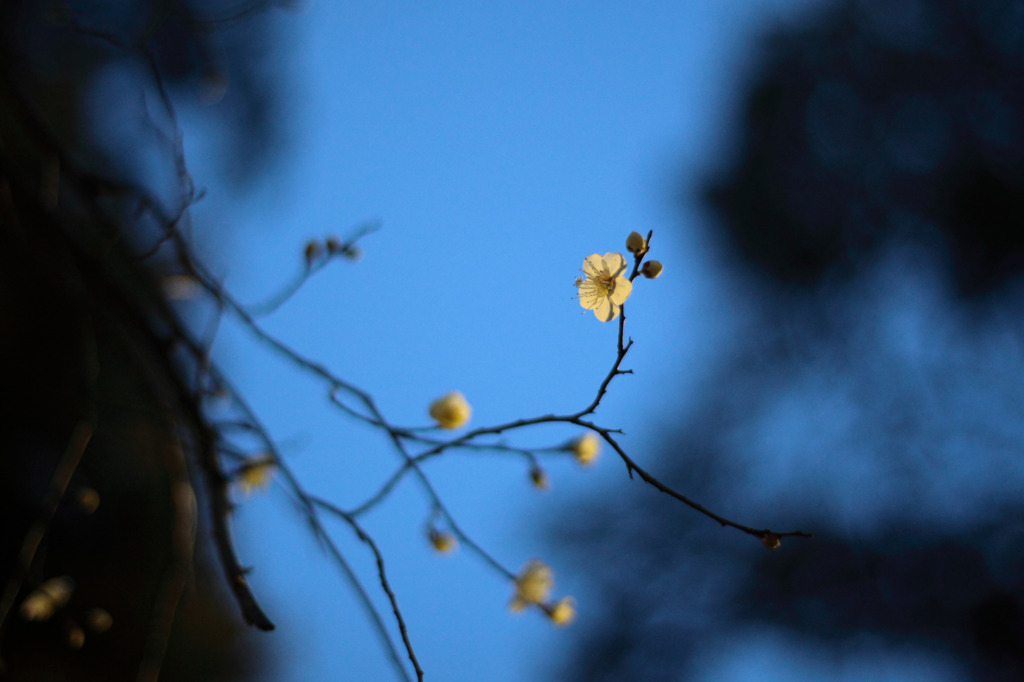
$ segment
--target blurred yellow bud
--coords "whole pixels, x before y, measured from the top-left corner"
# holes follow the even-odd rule
[[[85,641],[85,634],[81,627],[71,624],[66,631],[68,645],[73,649],[81,649]]]
[[[645,240],[642,235],[634,231],[627,238],[626,243],[626,247],[629,252],[635,254],[641,254],[647,251],[647,245]]]
[[[443,554],[449,554],[457,548],[458,544],[457,540],[451,532],[431,528],[428,534],[428,538],[431,544],[436,551]]]
[[[554,585],[553,572],[544,562],[535,559],[526,564],[515,579],[516,591],[510,603],[511,610],[518,612],[530,604],[539,604],[547,599]]]
[[[86,614],[86,625],[90,631],[96,634],[100,634],[110,629],[113,623],[113,619],[110,613],[104,609],[100,608],[93,608]]]
[[[100,503],[100,495],[93,489],[88,487],[84,487],[77,490],[75,500],[81,510],[87,514],[91,514],[96,511]]]
[[[553,623],[559,626],[564,626],[570,624],[575,619],[576,615],[575,600],[571,597],[566,597],[561,599],[545,610]]]
[[[22,603],[20,609],[21,616],[26,620],[33,621],[46,621],[60,608],[64,606],[69,599],[74,588],[74,582],[70,577],[62,576],[48,580],[26,597]]]
[[[268,455],[253,460],[243,465],[236,475],[236,481],[244,493],[248,495],[265,488],[269,485],[275,466],[274,459]]]
[[[600,450],[600,442],[598,438],[595,434],[589,432],[570,442],[567,448],[572,452],[579,463],[583,465],[589,465],[595,460]]]
[[[663,266],[658,260],[651,260],[643,263],[640,271],[643,276],[649,279],[656,279],[662,272]]]
[[[455,391],[449,393],[434,401],[429,408],[429,413],[442,429],[457,429],[469,421],[472,409],[461,392]]]
[[[762,542],[769,550],[777,549],[781,544],[781,540],[778,536],[773,533],[768,532],[760,538]]]

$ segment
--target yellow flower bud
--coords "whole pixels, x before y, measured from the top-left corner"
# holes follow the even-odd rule
[[[472,409],[461,392],[455,391],[449,393],[434,401],[429,408],[429,413],[442,429],[456,429],[467,423],[470,418]]]
[[[781,544],[781,540],[778,536],[770,532],[760,538],[765,547],[771,550],[777,549]]]
[[[561,599],[546,609],[549,617],[555,625],[561,626],[565,626],[574,621],[576,615],[575,600],[571,597],[566,597]]]
[[[98,507],[100,503],[100,497],[96,490],[88,487],[84,487],[77,490],[75,500],[82,511],[87,514],[92,514]]]
[[[626,243],[626,247],[629,252],[635,254],[641,254],[647,252],[647,245],[643,236],[637,232],[633,231],[627,238]]]
[[[81,649],[85,642],[85,634],[81,627],[74,624],[71,624],[66,630],[68,646],[73,649]]]
[[[91,632],[98,634],[105,632],[113,625],[113,619],[110,613],[104,609],[100,608],[93,608],[86,614],[86,625]]]
[[[457,540],[453,534],[449,532],[431,528],[428,534],[428,538],[431,544],[436,551],[443,554],[449,554],[457,548],[458,544]]]
[[[596,458],[600,449],[600,442],[595,434],[589,432],[570,442],[568,449],[573,452],[574,456],[581,465],[590,465]]]
[[[273,458],[268,456],[264,456],[246,463],[237,473],[237,483],[244,493],[248,495],[265,488],[269,485],[275,466]]]
[[[656,260],[651,260],[643,263],[640,271],[643,276],[649,279],[655,279],[660,276],[663,268],[662,264]]]

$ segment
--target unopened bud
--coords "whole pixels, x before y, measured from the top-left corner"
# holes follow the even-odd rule
[[[643,263],[640,271],[643,276],[649,279],[656,279],[662,272],[663,266],[658,260],[651,260]]]
[[[445,554],[452,552],[457,546],[457,541],[452,533],[432,528],[428,534],[428,539],[435,550],[440,553]]]
[[[72,623],[67,629],[66,633],[68,645],[73,649],[81,649],[85,641],[85,633],[80,627]]]
[[[765,547],[771,550],[777,549],[781,545],[781,541],[779,537],[773,533],[769,532],[762,536],[761,540]]]
[[[463,426],[470,418],[472,409],[461,392],[453,391],[432,402],[429,408],[429,414],[438,424],[442,428],[452,430]]]
[[[553,623],[559,626],[565,626],[573,622],[576,616],[575,600],[571,597],[565,597],[549,607],[547,611],[549,617]]]
[[[343,250],[344,246],[338,238],[334,236],[330,236],[325,241],[327,252],[331,255],[335,255]]]
[[[536,466],[530,470],[530,478],[534,486],[539,489],[543,490],[549,488],[549,480],[545,471],[538,466]]]
[[[85,487],[78,490],[75,499],[80,509],[87,514],[92,514],[98,507],[100,503],[100,495],[92,488]]]
[[[100,608],[93,608],[86,614],[86,625],[91,632],[98,634],[105,632],[110,629],[113,624],[113,619],[110,613],[104,609]]]
[[[309,240],[305,246],[304,251],[304,258],[307,267],[311,267],[323,254],[324,247],[318,240]]]
[[[626,247],[629,252],[635,254],[640,254],[646,252],[647,248],[646,242],[642,235],[634,231],[627,238],[626,243]]]

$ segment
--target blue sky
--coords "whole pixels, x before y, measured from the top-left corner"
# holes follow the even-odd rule
[[[472,427],[580,409],[590,402],[614,358],[616,326],[601,324],[579,307],[572,283],[586,255],[622,250],[628,232],[654,230],[651,256],[666,264],[661,280],[636,282],[626,332],[637,342],[626,364],[636,375],[618,378],[597,414],[598,424],[625,429],[624,445],[641,464],[652,438],[701,377],[700,367],[729,332],[731,320],[714,274],[716,257],[699,232],[700,210],[677,204],[680,193],[728,151],[738,87],[757,29],[790,19],[811,1],[729,0],[718,2],[450,2],[437,5],[363,1],[315,4],[281,20],[282,40],[271,59],[281,67],[286,144],[272,170],[241,195],[217,183],[218,140],[195,111],[182,117],[191,173],[208,194],[195,209],[196,237],[229,287],[244,301],[262,301],[297,272],[306,239],[348,233],[369,220],[383,227],[364,239],[359,263],[337,262],[317,276],[290,303],[265,321],[268,330],[374,395],[389,420],[402,425],[426,425],[428,402],[450,390],[462,390],[474,408]],[[431,552],[422,532],[430,507],[410,480],[365,521],[384,552],[391,579],[428,680],[533,680],[565,661],[574,629],[555,629],[536,613],[509,614],[509,583],[465,550],[442,558]],[[388,679],[392,669],[351,591],[315,544],[279,487],[242,504],[235,525],[243,561],[255,567],[251,583],[279,628],[273,635],[254,634],[256,644],[274,651],[273,680]],[[349,508],[364,499],[400,462],[382,435],[330,409],[321,385],[270,355],[237,326],[226,324],[215,355],[247,394],[309,490]],[[550,460],[551,490],[534,491],[522,460],[499,454],[446,454],[426,470],[451,511],[473,538],[511,569],[549,553],[542,530],[584,496],[614,495],[630,484],[621,465],[607,451],[593,468]],[[336,538],[387,618],[371,555],[339,525]],[[521,446],[552,446],[579,433],[553,426],[510,433],[507,441]],[[583,577],[554,565],[558,593],[576,595],[582,622],[595,595],[584,592]]]

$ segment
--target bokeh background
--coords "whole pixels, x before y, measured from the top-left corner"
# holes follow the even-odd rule
[[[666,264],[661,279],[635,283],[626,330],[636,343],[596,416],[601,425],[624,429],[623,445],[643,466],[677,489],[742,524],[814,531],[814,540],[787,539],[774,553],[632,480],[609,452],[587,470],[564,458],[545,458],[551,489],[533,489],[524,460],[501,453],[446,453],[425,468],[461,527],[512,571],[536,556],[554,566],[558,592],[578,598],[578,622],[558,630],[537,613],[510,614],[508,581],[465,550],[439,557],[425,539],[430,504],[409,479],[368,517],[427,678],[450,680],[1017,680],[1024,671],[1020,445],[1024,442],[1019,272],[1024,254],[1024,9],[1010,0],[917,2],[870,0],[726,0],[714,3],[446,3],[440,7],[368,2],[203,7],[140,3],[51,13],[7,8],[6,21],[46,27],[20,33],[20,54],[33,54],[39,87],[27,88],[83,165],[146,187],[173,208],[181,192],[172,157],[178,130],[191,176],[205,194],[192,210],[188,233],[213,271],[241,301],[257,305],[301,273],[305,241],[381,225],[361,241],[362,259],[332,263],[264,322],[267,330],[369,392],[393,423],[426,426],[430,400],[460,389],[474,407],[472,427],[585,407],[615,359],[615,329],[581,310],[571,285],[586,254],[622,251],[628,232],[654,230],[651,256]],[[254,590],[279,628],[271,634],[234,630],[221,646],[240,660],[209,678],[387,680],[393,669],[357,598],[309,532],[282,485],[238,499],[233,524]],[[400,463],[384,435],[331,409],[320,383],[274,355],[228,316],[219,327],[213,357],[243,391],[308,489],[349,509],[365,499]],[[82,29],[148,39],[175,104],[176,121],[163,108],[146,65]],[[336,526],[339,545],[386,615],[372,558],[346,527]],[[580,434],[551,426],[505,434],[509,444],[544,448]],[[182,309],[197,330],[216,314],[201,297]],[[225,598],[218,617],[235,615]]]

